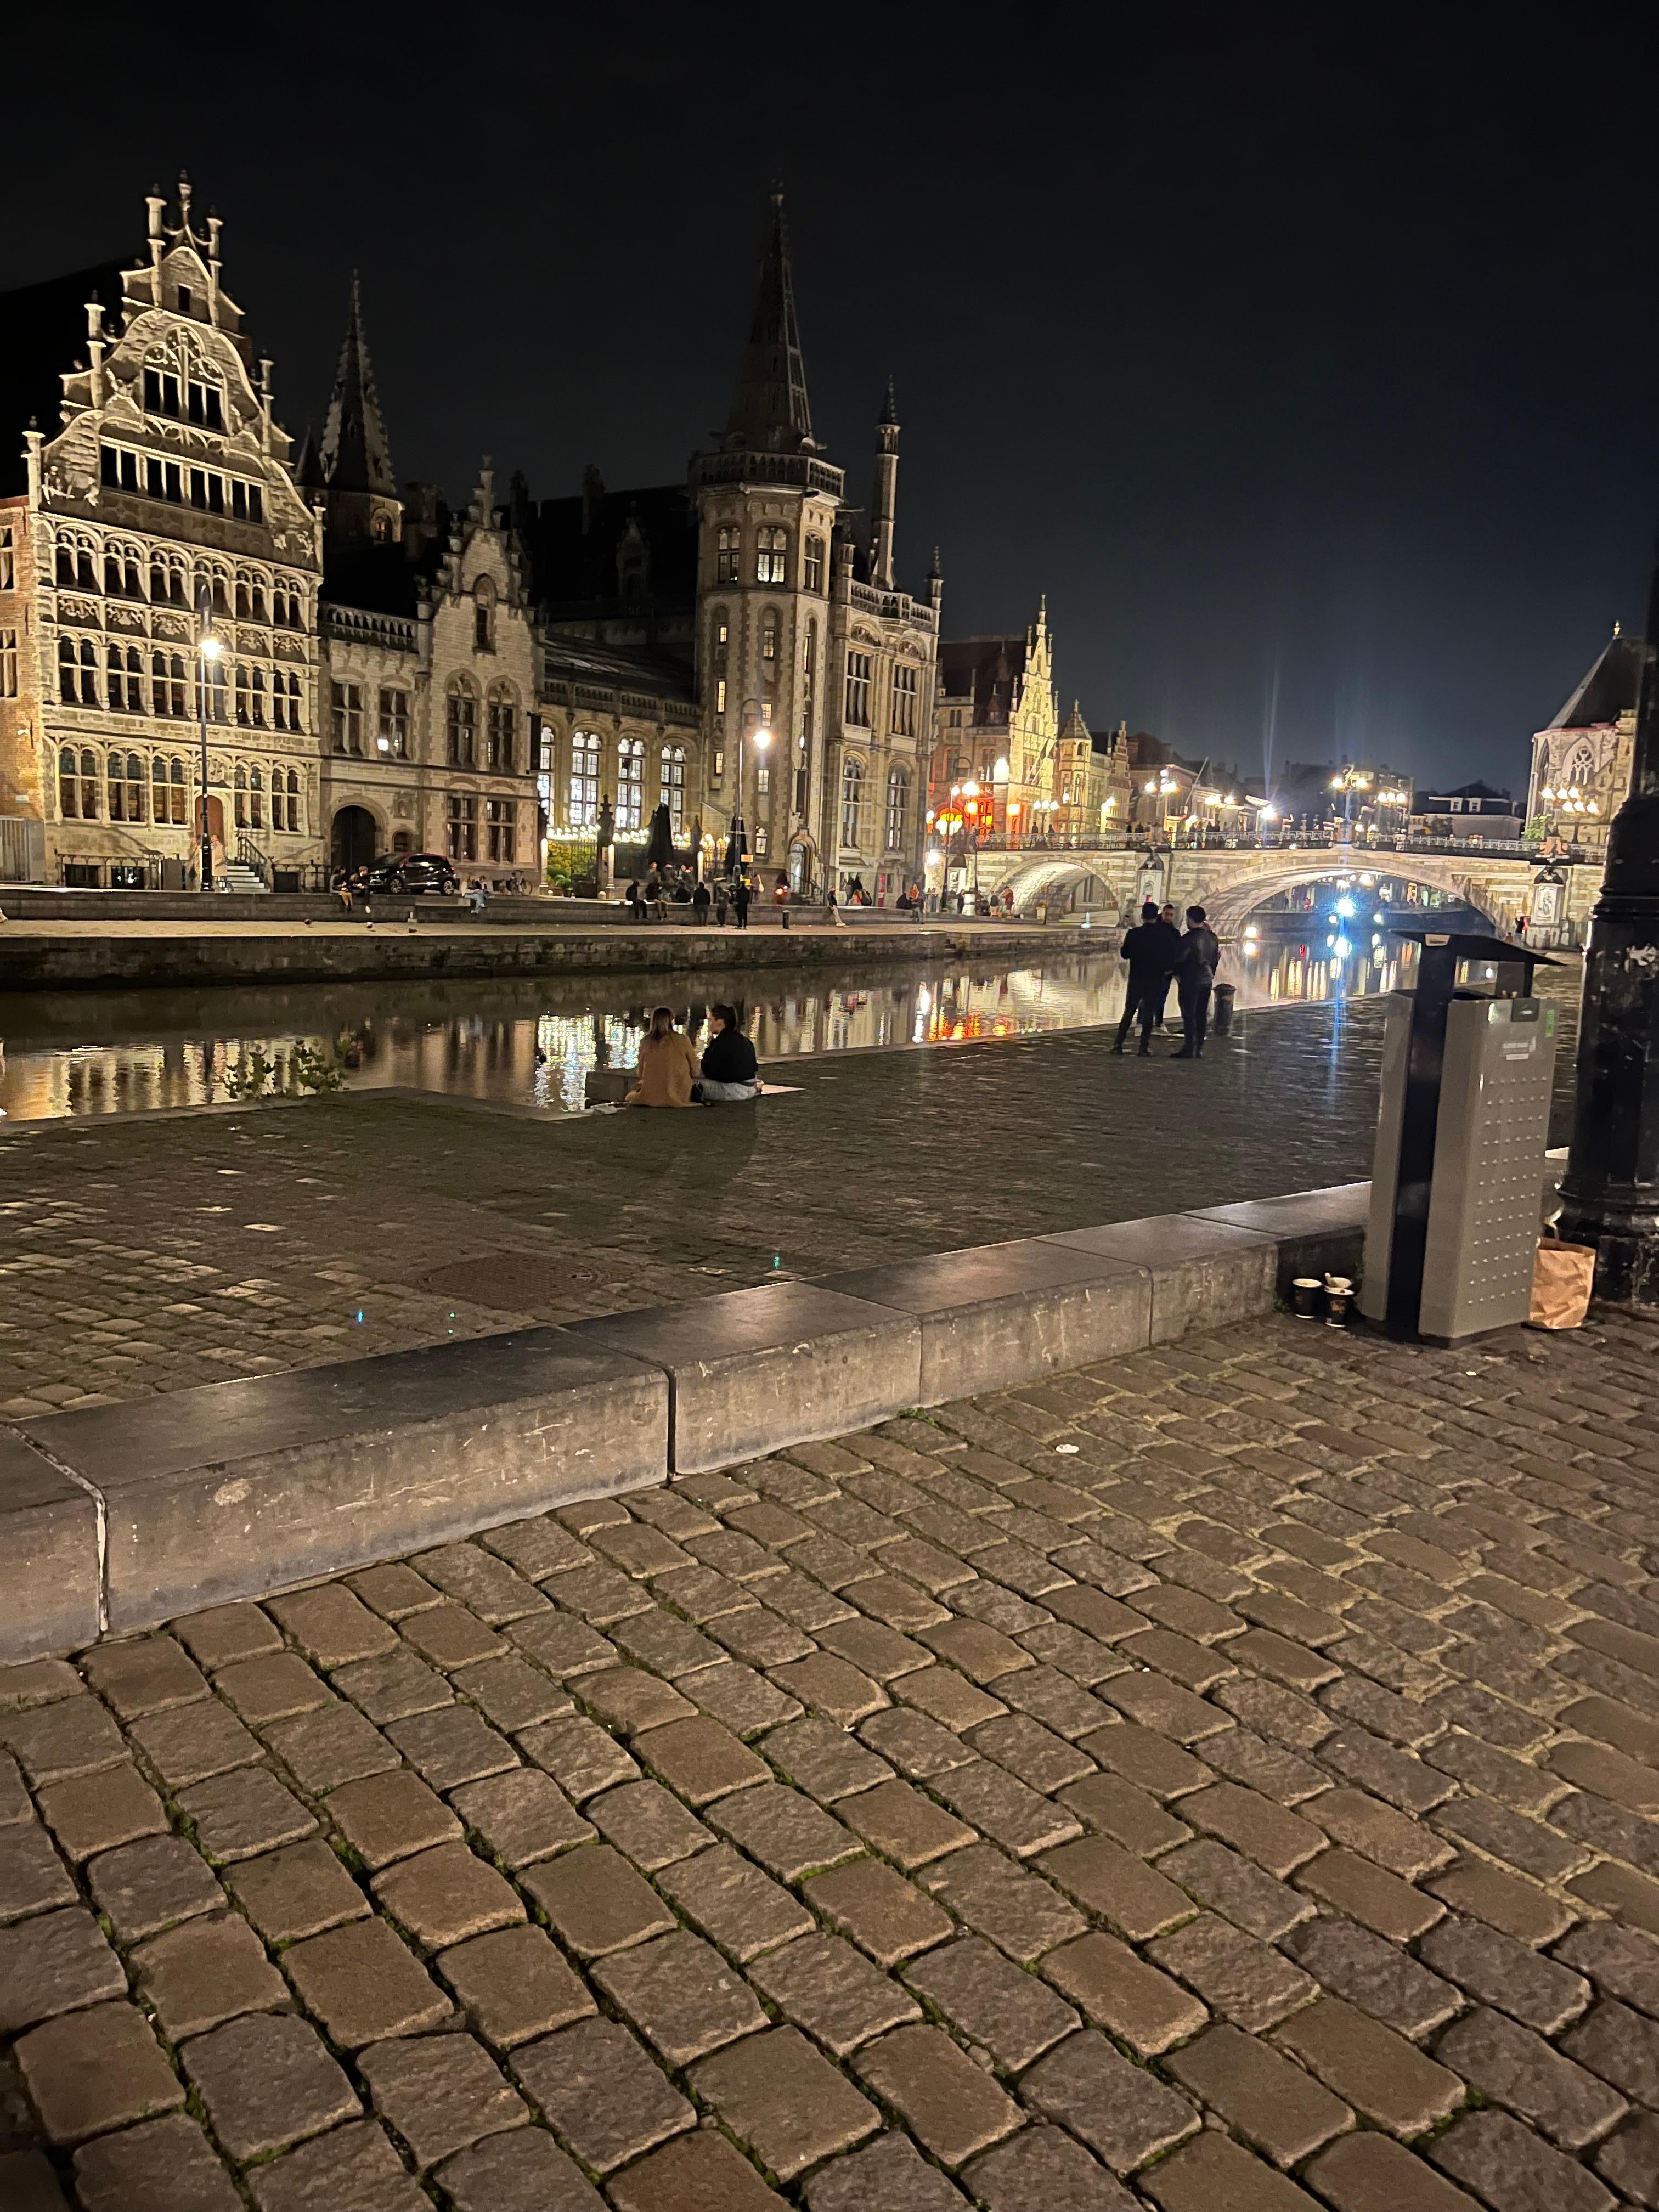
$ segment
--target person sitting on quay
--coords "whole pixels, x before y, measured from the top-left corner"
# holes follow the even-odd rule
[[[736,1010],[729,1005],[717,1004],[710,1007],[710,1036],[702,1056],[702,1079],[696,1093],[703,1104],[751,1101],[759,1096],[758,1062],[752,1042],[742,1031]]]
[[[659,1006],[653,1011],[647,1032],[640,1041],[636,1085],[625,1095],[624,1103],[631,1106],[688,1108],[693,1104],[693,1087],[701,1073],[699,1058],[688,1036],[676,1027],[673,1013],[668,1007]]]

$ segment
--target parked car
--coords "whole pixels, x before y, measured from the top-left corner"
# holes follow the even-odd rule
[[[419,896],[429,893],[445,896],[458,895],[461,881],[448,858],[434,854],[401,854],[376,864],[371,872],[369,881],[371,891],[398,896]]]

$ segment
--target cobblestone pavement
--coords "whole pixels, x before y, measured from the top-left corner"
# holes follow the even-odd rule
[[[18,1126],[0,1138],[0,1419],[428,1344],[539,1320],[556,1322],[924,1252],[1339,1182],[1369,1173],[1382,1007],[1374,1001],[1266,1013],[1195,1065],[1111,1057],[1105,1032],[1078,1032],[938,1049],[830,1054],[788,1069],[799,1092],[751,1110],[548,1121],[362,1093],[253,1109]]]
[[[1,2201],[10,2212],[744,2212],[780,2202],[818,2212],[1576,2212],[1659,2204],[1658,1328],[1621,1320],[1448,1354],[1338,1336],[1279,1318],[612,1502],[575,1507],[304,1590],[0,1674]]]

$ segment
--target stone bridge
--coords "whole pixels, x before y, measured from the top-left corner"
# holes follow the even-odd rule
[[[1063,898],[1092,878],[1104,889],[1096,905],[1103,918],[1127,917],[1145,897],[1206,907],[1212,925],[1223,938],[1237,934],[1253,909],[1274,895],[1314,882],[1364,875],[1402,880],[1463,899],[1507,934],[1523,914],[1532,919],[1538,863],[1516,855],[1438,854],[1340,845],[1297,850],[1281,848],[1146,850],[1068,848],[1064,851],[981,849],[978,860],[980,885],[989,891],[1012,887],[1018,908],[1027,913],[1044,899]],[[1567,882],[1564,913],[1571,941],[1580,942],[1601,880],[1600,863],[1561,864]]]

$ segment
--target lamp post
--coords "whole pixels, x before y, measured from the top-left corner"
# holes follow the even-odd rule
[[[738,729],[735,810],[732,824],[732,833],[738,868],[746,867],[750,858],[744,816],[745,739],[750,736],[750,711],[746,708]],[[763,754],[770,745],[773,733],[769,724],[757,720],[752,731],[752,741],[757,754]]]
[[[968,825],[972,830],[970,891],[975,908],[977,914],[977,862],[979,845],[979,801],[981,788],[976,780],[969,779],[962,785],[961,789]]]
[[[1585,965],[1570,1161],[1562,1188],[1565,1233],[1597,1247],[1596,1287],[1604,1297],[1644,1304],[1659,1304],[1659,559],[1656,559],[1650,590],[1629,792],[1610,824],[1601,894],[1593,914]]]
[[[200,790],[199,889],[204,894],[213,891],[212,840],[209,814],[209,678],[212,665],[222,656],[223,644],[213,628],[210,587],[204,578],[198,584],[197,594],[200,760]]]
[[[1354,768],[1345,767],[1340,774],[1332,777],[1330,786],[1333,792],[1340,790],[1344,793],[1343,832],[1342,842],[1346,845],[1351,842],[1352,834],[1353,792],[1368,790],[1371,781],[1369,775]]]

